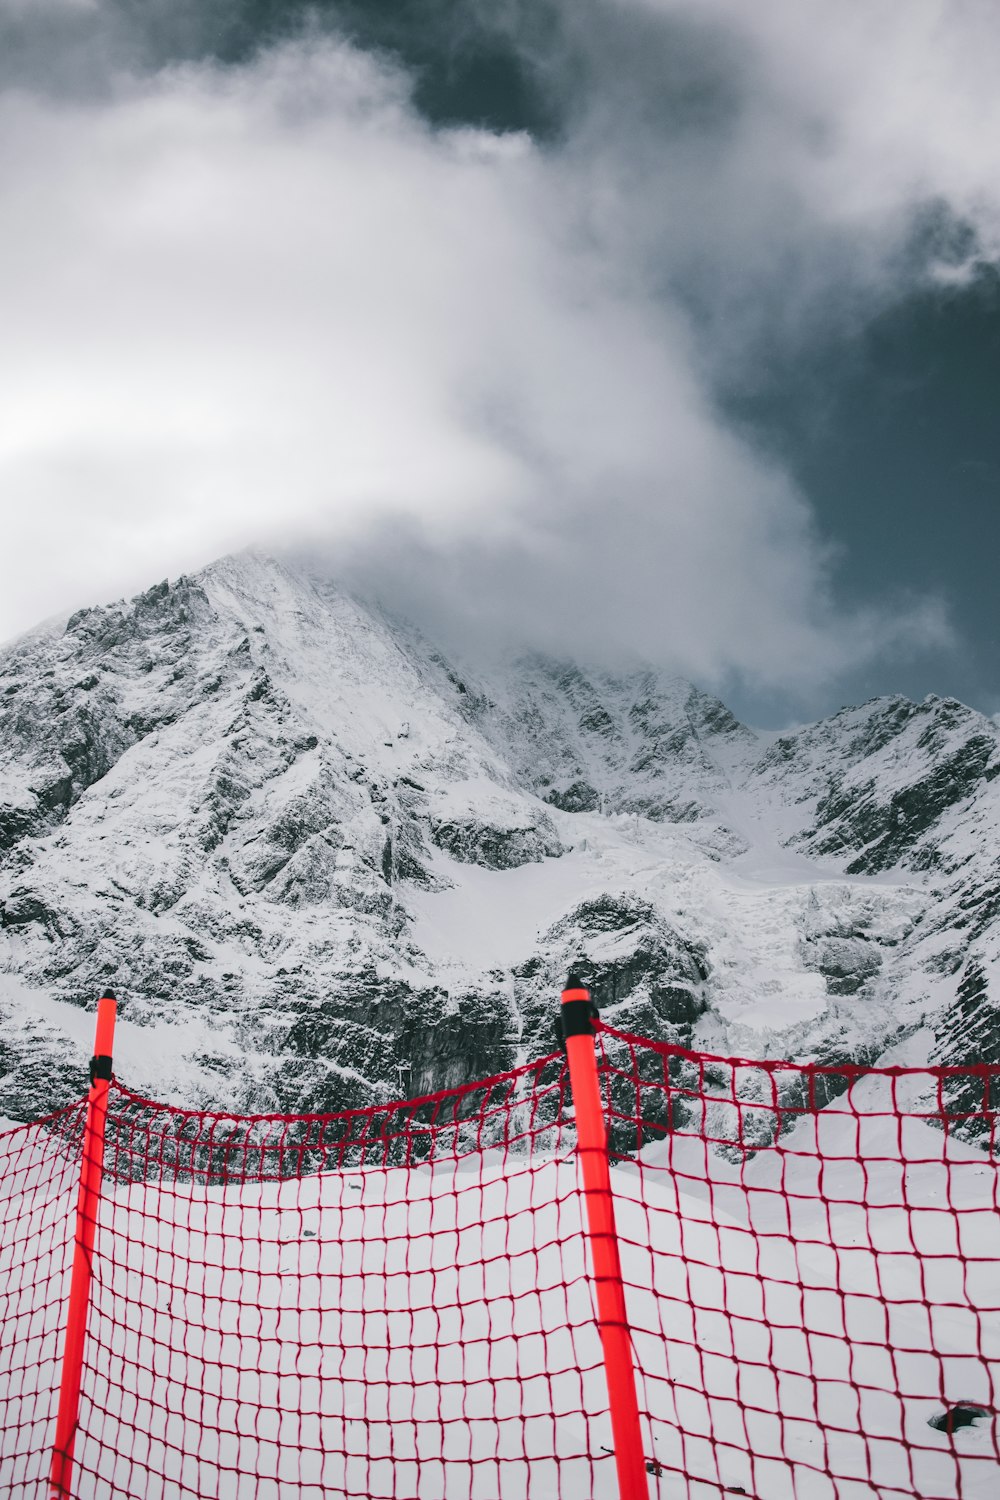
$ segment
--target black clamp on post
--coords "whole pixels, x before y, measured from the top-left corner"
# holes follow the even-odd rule
[[[575,1035],[591,1035],[593,1031],[593,1021],[598,1018],[599,1012],[589,990],[578,976],[571,973],[563,990],[559,1015],[557,1019],[556,1029],[561,1047],[565,1050],[565,1038]]]
[[[90,1059],[89,1076],[92,1085],[99,1080],[112,1081],[113,1058],[108,1055],[95,1055]]]

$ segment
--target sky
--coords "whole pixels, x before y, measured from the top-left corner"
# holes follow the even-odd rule
[[[884,692],[955,695],[988,713],[1000,711],[996,577],[1000,533],[1000,21],[994,0],[555,0],[0,0],[0,639],[73,608],[129,593],[249,544],[303,553],[453,639],[480,648],[519,642],[605,664],[652,660],[715,690],[753,723],[782,725]]]

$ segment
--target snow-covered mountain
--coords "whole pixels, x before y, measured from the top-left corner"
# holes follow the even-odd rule
[[[115,1062],[123,1082],[161,1097],[241,1110],[338,1108],[456,1083],[550,1048],[558,991],[570,963],[585,963],[604,1013],[620,1027],[723,1053],[866,1061],[907,1038],[912,1058],[1000,1060],[1000,726],[952,700],[881,698],[782,737],[755,733],[691,684],[650,670],[615,677],[534,656],[490,668],[454,662],[412,628],[303,570],[251,553],[15,641],[0,654],[0,1112],[24,1119],[79,1093],[96,995],[110,983],[125,1001]]]

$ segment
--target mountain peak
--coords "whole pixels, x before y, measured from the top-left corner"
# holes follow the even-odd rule
[[[948,1024],[964,965],[977,966],[954,1014],[989,1003],[996,911],[1000,732],[955,700],[882,698],[770,740],[741,725],[721,702],[680,678],[645,665],[616,673],[533,653],[502,663],[455,660],[407,623],[306,566],[248,551],[114,605],[77,611],[61,631],[34,633],[0,652],[0,1001],[6,1017],[7,1114],[36,1112],[77,1092],[78,1015],[113,974],[124,994],[124,1075],[145,1092],[236,1108],[335,1108],[440,1086],[549,1048],[553,1004],[568,966],[585,962],[597,999],[623,1027],[718,1050],[869,1057],[929,1016],[949,1057],[962,1044]]]

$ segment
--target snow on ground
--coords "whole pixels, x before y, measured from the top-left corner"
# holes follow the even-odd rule
[[[561,858],[526,864],[510,870],[492,870],[476,865],[461,865],[440,856],[431,867],[450,881],[452,888],[436,892],[413,889],[407,893],[407,906],[416,916],[410,933],[415,943],[435,962],[460,961],[475,972],[490,968],[506,968],[523,960],[524,954],[533,950],[540,935],[569,908],[602,887],[594,875],[593,861],[585,851],[575,850]]]
[[[196,1188],[165,1180],[114,1185],[102,1208],[79,1462],[79,1500],[132,1496],[155,1500],[368,1496],[432,1500],[610,1500],[617,1494],[599,1344],[594,1325],[570,1129],[564,1128],[551,1153],[508,1158],[490,1152],[413,1169],[330,1172],[290,1181]],[[995,1162],[894,1109],[923,1108],[927,1074],[893,1080],[871,1079],[741,1165],[716,1156],[699,1136],[674,1135],[613,1172],[647,1454],[663,1471],[649,1480],[656,1500],[698,1500],[739,1492],[768,1500],[994,1500],[1000,1475],[995,1416],[948,1436],[927,1425],[947,1404],[968,1400],[995,1412],[1000,1381],[1000,1223]],[[56,1355],[74,1174],[56,1142],[30,1126],[0,1139],[0,1186],[5,1197],[0,1258],[8,1332],[2,1351],[0,1493],[42,1496]]]

